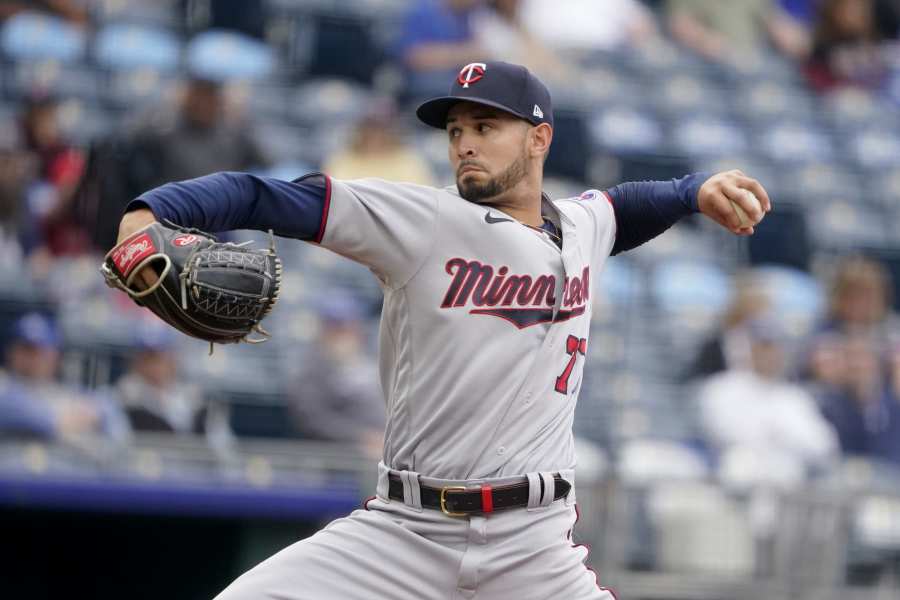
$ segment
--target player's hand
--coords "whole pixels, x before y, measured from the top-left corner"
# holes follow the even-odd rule
[[[716,173],[702,185],[698,194],[698,204],[700,212],[737,235],[745,236],[754,234],[754,228],[771,209],[771,202],[763,186],[756,180],[738,170]],[[742,223],[741,218],[732,203],[737,204],[747,216],[747,222]],[[758,198],[758,204],[752,197]]]
[[[120,223],[116,245],[117,245],[144,227],[156,221],[155,217],[150,209],[143,208],[126,213],[123,217]],[[157,280],[157,276],[153,269],[148,267],[143,268],[136,276],[134,283],[136,289],[146,289],[153,285]]]

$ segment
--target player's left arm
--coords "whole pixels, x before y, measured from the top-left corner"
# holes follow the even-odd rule
[[[752,235],[753,225],[743,226],[733,204],[741,207],[752,224],[758,223],[771,208],[771,202],[761,183],[736,170],[716,174],[698,173],[667,181],[630,182],[618,185],[605,192],[613,208],[616,226],[615,242],[610,253],[614,255],[632,249],[658,236],[684,217],[696,213],[702,213],[736,235]],[[747,194],[748,190],[759,200],[759,205]]]

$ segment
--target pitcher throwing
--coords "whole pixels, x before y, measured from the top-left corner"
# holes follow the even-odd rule
[[[589,341],[593,287],[608,257],[651,240],[684,216],[699,211],[738,235],[748,235],[772,206],[761,184],[737,171],[694,175],[666,182],[626,183],[605,191],[589,190],[577,197],[554,201],[542,192],[543,166],[553,138],[553,110],[548,89],[524,67],[498,61],[464,65],[446,97],[426,101],[416,112],[424,123],[447,131],[449,160],[456,174],[456,185],[442,189],[373,179],[342,181],[314,172],[289,182],[238,173],[220,173],[151,190],[130,204],[120,226],[120,241],[157,219],[203,230],[260,229],[318,244],[372,269],[385,293],[379,343],[380,372],[388,419],[377,487],[366,507],[279,552],[237,579],[218,597],[222,600],[434,600],[450,598],[564,600],[609,599],[610,594],[585,565],[586,549],[572,545],[571,534],[576,518],[572,423]],[[741,207],[751,221],[742,224],[732,202]]]

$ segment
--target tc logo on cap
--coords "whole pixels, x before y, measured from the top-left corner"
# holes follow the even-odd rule
[[[461,84],[463,88],[469,88],[469,84],[474,83],[482,79],[486,70],[487,66],[485,63],[471,63],[463,67],[458,76],[457,81]]]

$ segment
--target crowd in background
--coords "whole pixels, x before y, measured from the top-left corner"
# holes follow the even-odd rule
[[[718,62],[739,73],[772,55],[789,62],[817,93],[858,87],[900,102],[900,86],[895,85],[900,3],[890,0],[677,0],[642,2],[635,0],[425,0],[406,3],[386,50],[398,79],[391,85],[372,84],[377,95],[355,119],[355,127],[314,167],[340,178],[375,176],[434,185],[447,184],[414,143],[401,114],[414,99],[443,93],[461,65],[489,58],[524,63],[556,86],[576,88],[588,69],[567,58],[575,54],[630,51],[673,40],[701,61]],[[724,463],[752,458],[760,477],[793,480],[825,468],[841,454],[860,455],[900,465],[900,339],[889,272],[876,261],[850,256],[832,268],[827,308],[799,344],[791,343],[767,309],[767,298],[754,286],[752,274],[734,279],[734,299],[715,335],[699,347],[687,378],[694,383],[704,443]],[[279,161],[255,135],[253,101],[235,102],[231,79],[187,66],[179,94],[124,111],[113,129],[86,142],[69,139],[61,125],[67,99],[37,84],[20,95],[0,121],[0,238],[4,267],[21,262],[36,281],[61,275],[53,269],[61,260],[87,256],[94,263],[113,244],[122,208],[142,191],[161,184],[223,170],[264,171]],[[228,407],[208,401],[199,387],[180,380],[174,335],[140,316],[127,367],[119,378],[95,389],[80,389],[61,378],[60,357],[65,348],[52,309],[9,320],[0,391],[0,434],[62,440],[88,434],[104,435],[124,444],[134,432],[153,431],[206,435],[213,445],[233,442]],[[320,322],[317,349],[297,370],[290,412],[296,437],[354,442],[377,456],[383,417],[376,373],[363,324],[373,321],[373,311],[349,292],[336,302],[313,307]],[[251,38],[266,39],[263,1],[181,3],[186,37],[207,27],[234,30]],[[93,27],[87,2],[48,0],[44,2],[0,2],[0,19],[11,19],[36,10],[55,15],[87,30]],[[787,465],[800,465],[802,473],[784,471]],[[314,142],[296,138],[297,146]]]

